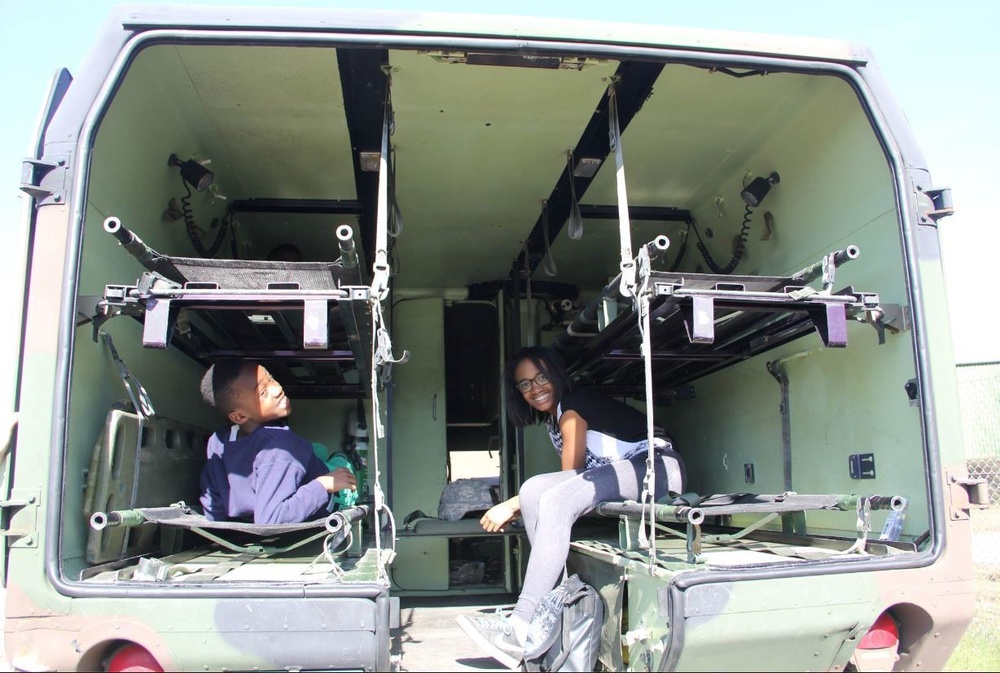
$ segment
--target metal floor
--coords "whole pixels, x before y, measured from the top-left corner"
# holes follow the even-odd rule
[[[494,659],[486,656],[462,631],[455,620],[458,615],[475,613],[492,614],[498,606],[504,609],[512,608],[515,598],[510,594],[422,598],[418,597],[401,597],[400,629],[393,632],[393,654],[401,655],[401,670],[411,672],[428,671],[503,671],[508,670]]]

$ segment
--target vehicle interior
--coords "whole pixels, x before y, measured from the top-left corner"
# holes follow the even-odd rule
[[[477,525],[481,512],[533,474],[560,469],[544,428],[517,429],[506,422],[500,375],[504,361],[525,344],[551,344],[563,357],[575,382],[649,410],[669,432],[686,463],[689,499],[662,503],[656,562],[669,574],[736,565],[750,573],[773,564],[911,553],[927,542],[930,520],[921,425],[909,381],[916,377],[900,214],[887,149],[856,86],[833,70],[764,68],[748,60],[606,58],[570,50],[533,53],[314,44],[219,44],[153,41],[133,55],[95,124],[87,174],[62,504],[61,568],[67,580],[90,583],[371,582],[384,572],[398,596],[509,596],[516,592],[528,548],[518,529],[490,536]],[[198,480],[208,436],[226,422],[198,393],[206,367],[225,356],[261,361],[295,403],[289,425],[325,455],[345,454],[359,476],[362,511],[315,528],[208,527],[198,518]],[[637,503],[611,503],[577,525],[573,551],[588,563],[618,564],[640,552]],[[649,333],[643,333],[639,301],[620,292],[630,272],[648,292]]]

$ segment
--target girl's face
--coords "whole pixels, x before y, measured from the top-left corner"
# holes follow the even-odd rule
[[[554,387],[547,374],[538,368],[531,360],[526,358],[519,363],[515,370],[515,385],[526,401],[531,407],[544,413],[555,414],[558,402]]]

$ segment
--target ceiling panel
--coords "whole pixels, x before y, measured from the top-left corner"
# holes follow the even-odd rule
[[[607,61],[579,71],[470,65],[437,62],[427,53],[391,52],[396,131],[392,141],[397,153],[397,195],[406,226],[395,247],[400,264],[397,287],[461,287],[471,283],[504,278],[541,211],[542,200],[547,198],[565,167],[568,152],[578,141],[617,66]]]
[[[195,90],[210,120],[217,140],[225,149],[248,197],[355,199],[355,183],[352,158],[335,49],[274,46],[228,46],[186,46],[178,49]]]

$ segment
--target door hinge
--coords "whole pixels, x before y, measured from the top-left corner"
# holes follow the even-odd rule
[[[37,512],[39,500],[39,492],[22,489],[12,489],[10,498],[0,501],[0,509],[3,521],[7,522],[7,526],[0,530],[0,537],[10,538],[10,547],[35,547],[37,543]]]

